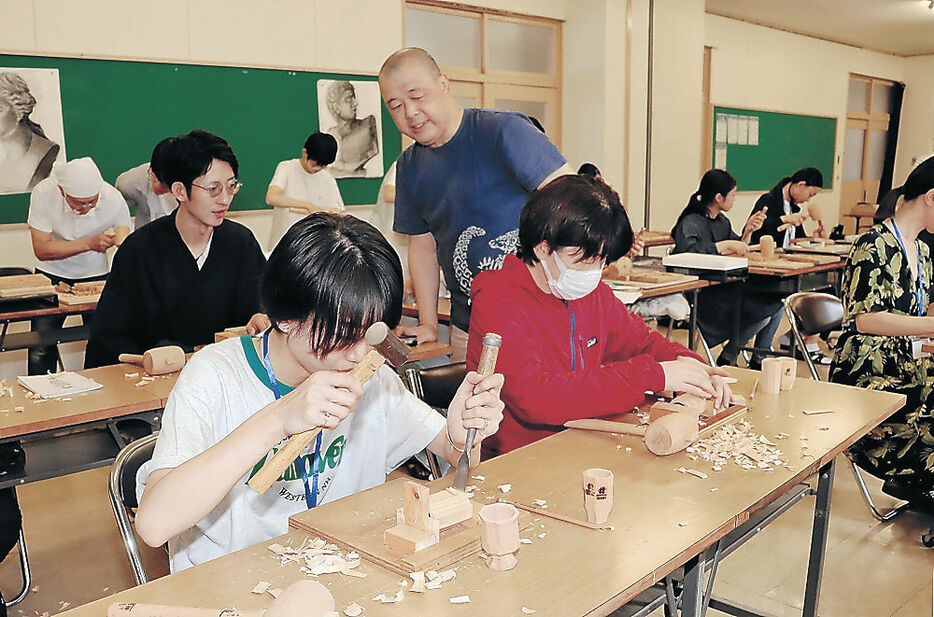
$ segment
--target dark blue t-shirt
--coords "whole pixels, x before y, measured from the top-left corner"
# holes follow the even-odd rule
[[[468,327],[470,286],[475,275],[483,270],[501,268],[505,255],[516,251],[519,214],[529,194],[537,188],[545,178],[567,162],[555,146],[522,113],[466,108],[458,131],[446,144],[436,148],[413,144],[401,154],[397,167],[394,231],[415,236],[431,232],[436,240],[437,254],[452,301],[452,323],[465,331]]]

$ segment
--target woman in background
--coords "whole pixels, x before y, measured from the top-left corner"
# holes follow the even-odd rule
[[[928,244],[917,240],[921,230],[934,231],[934,156],[913,170],[904,184],[903,202],[892,217],[874,226],[860,237],[852,248],[843,279],[844,331],[837,344],[830,376],[832,381],[872,389],[886,390],[906,394],[906,405],[851,447],[848,453],[860,467],[885,480],[884,491],[934,512],[934,417],[932,413],[931,386],[928,380],[930,359],[920,351],[921,338],[934,337],[934,308],[931,304],[932,266]]]
[[[19,74],[11,72],[0,72],[0,193],[24,192],[29,191],[39,182],[48,177],[60,149],[59,145],[48,139],[40,126],[31,120],[30,116],[37,102],[31,93],[28,84]]]
[[[671,231],[675,242],[674,253],[691,252],[698,253],[743,256],[747,253],[749,240],[767,218],[763,210],[748,220],[741,237],[732,230],[731,223],[724,213],[732,210],[736,193],[736,180],[726,171],[713,169],[704,173],[697,191],[692,195]],[[700,291],[698,299],[698,326],[710,347],[726,342],[716,362],[721,365],[735,364],[741,346],[756,335],[756,348],[762,347],[759,335],[773,315],[782,313],[781,301],[754,294],[746,293],[740,283],[718,286]],[[749,366],[757,369],[761,367],[762,353],[755,351]],[[738,316],[736,308],[741,305],[743,310]],[[739,329],[734,328],[738,317]]]

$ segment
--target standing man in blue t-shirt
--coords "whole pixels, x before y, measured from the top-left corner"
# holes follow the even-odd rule
[[[451,342],[454,347],[453,362],[465,358],[469,315],[469,294],[473,277],[482,270],[501,268],[505,255],[516,251],[519,214],[529,194],[560,175],[574,173],[556,147],[523,114],[461,107],[454,101],[449,82],[432,57],[423,49],[409,48],[395,52],[384,62],[379,74],[380,93],[400,131],[416,142],[402,153],[397,165],[394,231],[409,235],[408,260],[419,312],[419,326],[407,329],[407,334],[417,334],[419,343],[438,340],[437,302],[439,286],[439,263],[451,294],[452,314]]]

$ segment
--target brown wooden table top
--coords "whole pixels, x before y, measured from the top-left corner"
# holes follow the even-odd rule
[[[640,299],[647,299],[655,297],[699,289],[707,287],[718,283],[700,279],[642,290],[642,294]]]
[[[820,264],[815,264],[807,265],[801,268],[787,269],[777,269],[753,266],[751,264],[748,269],[749,274],[767,276],[781,278],[786,278],[808,274],[837,270],[845,267],[846,263],[846,259],[842,259],[835,262]]]
[[[669,232],[654,231],[648,230],[643,233],[643,239],[645,247],[653,247],[658,246],[673,245],[675,242]]]
[[[27,390],[14,380],[6,380],[5,385],[13,388],[13,400],[6,396],[0,397],[0,410],[11,410],[7,412],[0,412],[0,439],[69,427],[162,408],[167,394],[166,388],[171,389],[177,374],[164,378],[158,378],[148,386],[135,386],[140,377],[125,378],[126,373],[138,372],[142,375],[142,368],[121,364],[80,371],[76,371],[102,384],[103,388],[80,394],[37,402],[25,396]],[[12,410],[19,406],[25,408],[21,413]]]
[[[588,467],[604,467],[615,471],[615,503],[608,522],[616,531],[594,531],[540,517],[520,536],[531,539],[533,544],[520,544],[517,567],[507,572],[491,572],[477,555],[460,562],[456,579],[420,595],[407,591],[402,605],[382,604],[371,600],[377,593],[396,593],[401,577],[365,561],[359,568],[369,576],[360,580],[336,574],[320,577],[334,596],[339,610],[356,600],[370,616],[463,614],[520,615],[522,606],[535,610],[537,616],[607,615],[748,519],[750,515],[805,479],[903,404],[903,395],[798,379],[793,390],[776,395],[757,394],[746,417],[758,432],[776,442],[795,469],[743,470],[732,463],[716,473],[706,463],[691,461],[684,452],[666,457],[652,456],[637,437],[569,430],[480,465],[470,482],[478,487],[474,500],[491,501],[502,495],[496,485],[512,483],[508,499],[529,504],[535,499],[547,499],[550,511],[583,519],[581,472]],[[300,544],[305,534],[294,533],[63,613],[69,617],[101,617],[111,602],[146,602],[204,607],[268,608],[272,598],[249,593],[258,580],[270,581],[281,589],[304,576],[294,562],[281,567],[265,546],[273,542]],[[388,495],[385,488],[378,487],[321,507],[343,508],[349,516],[383,516],[401,504],[401,495]],[[729,369],[739,380],[734,390],[747,395],[758,374],[749,370]],[[469,594],[472,603],[464,607],[451,606],[449,597]],[[709,473],[705,480],[675,470],[682,465]],[[833,409],[835,413],[806,416],[801,410]],[[433,484],[436,488],[448,486],[451,478],[443,478]],[[808,450],[802,453],[800,435],[808,436]],[[781,431],[791,436],[779,442],[774,436]]]
[[[438,313],[437,315],[439,323],[444,324],[450,324],[451,302],[449,298],[439,298],[438,305]],[[417,306],[414,302],[403,304],[403,315],[411,317],[418,317],[418,311]]]
[[[27,309],[5,310],[0,303],[0,322],[9,321],[16,321],[45,316],[79,314],[92,312],[96,309],[97,303],[93,302],[91,303],[77,304],[70,305],[62,304]]]

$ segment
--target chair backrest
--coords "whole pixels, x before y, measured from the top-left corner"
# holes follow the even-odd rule
[[[799,292],[787,297],[785,301],[787,307],[796,320],[799,331],[805,336],[828,333],[841,327],[844,313],[842,301],[837,297],[827,293],[807,292]]]
[[[430,406],[444,410],[449,406],[466,375],[466,366],[465,362],[461,362],[430,368],[423,368],[417,371],[420,388],[415,390],[415,394]]]
[[[137,472],[142,465],[152,457],[158,433],[155,433],[132,442],[122,449],[112,464],[108,488],[113,511],[137,584],[147,583],[147,579],[140,556],[138,543],[132,527],[130,513],[138,507],[135,488]]]
[[[0,276],[25,275],[33,274],[33,271],[30,269],[25,267],[9,266],[0,267]]]

